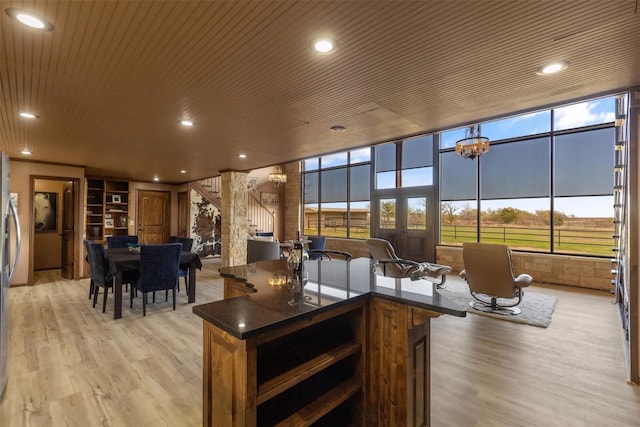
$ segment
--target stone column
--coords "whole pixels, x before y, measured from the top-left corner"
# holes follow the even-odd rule
[[[284,171],[287,176],[287,181],[285,185],[284,221],[285,226],[284,235],[284,240],[292,240],[296,238],[297,231],[304,235],[301,222],[301,216],[303,207],[301,205],[302,201],[301,174],[301,162],[298,161],[285,164]]]
[[[224,171],[221,175],[221,202],[222,206],[221,243],[222,241],[221,266],[227,266],[242,265],[246,264],[247,246],[247,220],[248,204],[247,181],[247,172],[233,171]]]

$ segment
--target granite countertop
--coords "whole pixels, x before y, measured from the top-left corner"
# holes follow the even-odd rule
[[[246,339],[280,326],[373,296],[390,300],[432,311],[462,317],[466,316],[465,309],[441,296],[430,281],[425,280],[397,279],[379,276],[373,273],[372,262],[369,258],[357,258],[350,261],[336,260],[319,260],[306,262],[302,278],[304,285],[301,292],[293,293],[301,277],[287,268],[286,260],[261,261],[246,265],[220,268],[222,276],[242,283],[253,290],[249,295],[193,306],[193,313],[240,339]]]

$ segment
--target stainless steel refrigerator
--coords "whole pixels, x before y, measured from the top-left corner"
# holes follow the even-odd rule
[[[0,174],[1,206],[2,219],[0,223],[0,234],[1,238],[0,245],[1,272],[0,285],[0,401],[3,397],[7,381],[8,373],[7,369],[8,365],[9,325],[9,311],[8,303],[10,282],[16,270],[20,248],[20,230],[16,206],[10,198],[9,187],[9,157],[1,151]],[[15,233],[15,238],[11,237],[11,232]],[[11,250],[12,242],[16,246]]]

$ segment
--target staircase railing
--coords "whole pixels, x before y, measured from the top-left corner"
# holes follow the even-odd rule
[[[200,181],[195,181],[190,183],[190,187],[195,190],[204,198],[213,205],[221,211],[222,210],[221,201],[221,179],[218,175],[217,177],[213,177],[204,179]]]
[[[247,217],[249,226],[256,229],[259,232],[274,232],[274,220],[275,212],[266,207],[254,193],[255,192],[249,192],[248,199],[248,215]]]
[[[264,205],[254,191],[249,191],[248,196],[248,209],[247,214],[248,226],[259,232],[274,232],[274,220],[275,212]],[[208,201],[221,210],[221,176],[216,176],[197,181],[191,182],[190,187],[194,189]]]

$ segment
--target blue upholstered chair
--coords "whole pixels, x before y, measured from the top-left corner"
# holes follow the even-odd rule
[[[127,248],[129,244],[138,244],[138,235],[115,235],[113,236],[107,236],[107,245],[109,249],[122,248]],[[132,284],[133,282],[137,281],[139,276],[137,271],[123,271],[122,283],[126,285],[128,291],[128,284]]]
[[[320,250],[320,251],[324,249],[326,238],[325,236],[309,236],[310,243],[308,244],[309,254],[309,260],[316,260],[322,258],[322,254],[318,252],[312,252],[315,251]]]
[[[138,235],[123,235],[125,236],[117,235],[112,236],[107,236],[107,245],[109,249],[120,248],[127,248],[128,244],[138,244]]]
[[[105,250],[102,244],[86,240],[84,243],[87,250],[87,255],[90,268],[91,280],[91,285],[93,288],[93,307],[97,306],[96,305],[100,287],[104,288],[103,307],[103,314],[106,310],[106,306],[108,291],[108,289],[112,287],[112,277],[108,274],[109,266]]]
[[[146,311],[147,293],[165,290],[173,290],[173,308],[175,311],[176,305],[176,289],[178,281],[178,274],[180,258],[183,246],[179,243],[166,243],[168,244],[146,245],[142,245],[140,253],[141,257],[140,262],[140,276],[138,281],[132,285],[143,294],[143,316],[146,316]],[[130,307],[133,308],[133,291],[130,294]]]
[[[93,241],[84,239],[83,243],[87,254],[85,258],[86,262],[89,263],[89,244],[94,242]],[[89,299],[93,298],[94,289],[94,285],[93,278],[90,278],[90,280]]]
[[[194,239],[190,238],[183,237],[171,236],[168,243],[182,243],[182,251],[191,252],[193,245]],[[189,268],[179,268],[178,278],[183,277],[184,279],[186,292],[188,293],[188,280]],[[180,292],[179,278],[177,288]]]

